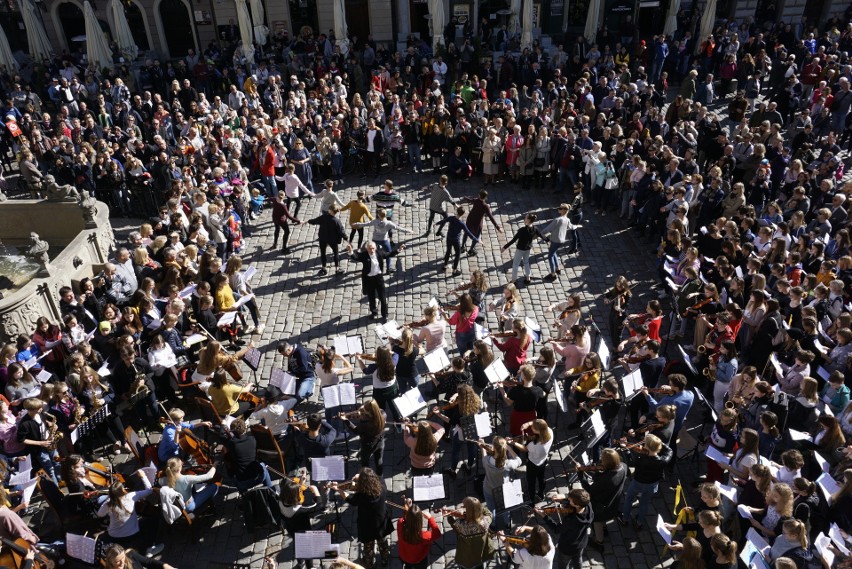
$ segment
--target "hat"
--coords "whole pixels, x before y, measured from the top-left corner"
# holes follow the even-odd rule
[[[111,331],[112,326],[111,322],[107,321],[101,321],[98,326],[99,330],[103,332],[107,332]]]
[[[264,391],[263,398],[269,401],[276,401],[280,399],[283,395],[282,391],[278,388],[274,386],[267,386]]]

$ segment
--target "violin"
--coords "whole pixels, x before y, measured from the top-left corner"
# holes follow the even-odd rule
[[[559,505],[555,505],[541,508],[540,507],[540,511],[546,515],[561,514],[572,514],[577,513],[577,509],[575,507],[568,505],[569,506]]]
[[[710,297],[711,298],[706,298],[698,302],[694,305],[686,309],[682,314],[683,317],[686,317],[690,315],[690,312],[697,312],[703,307],[707,305],[715,300],[714,298]]]
[[[620,399],[617,397],[612,397],[604,396],[590,399],[583,403],[587,409],[593,409],[598,406],[610,401],[616,401]]]
[[[367,354],[355,354],[353,355],[357,358],[361,358],[362,360],[371,361],[375,362],[377,358],[375,355]]]
[[[417,321],[406,323],[402,326],[412,328],[416,328],[423,327],[429,324],[430,320],[425,318],[424,319]]]
[[[624,444],[620,442],[619,443],[620,448],[627,451],[632,450],[640,451],[644,450],[644,440],[636,443],[628,444]]]
[[[11,567],[9,568],[20,569],[24,563],[29,552],[33,550],[34,554],[32,569],[54,569],[55,565],[54,561],[39,553],[32,544],[22,538],[13,540],[0,536],[0,566]]]
[[[508,536],[500,534],[498,536],[500,540],[506,544],[525,548],[529,546],[529,539],[524,537],[516,536]]]
[[[593,465],[579,466],[573,467],[565,470],[566,473],[593,472],[600,472],[605,470],[604,466],[600,464],[591,464]]]
[[[83,466],[86,471],[86,479],[94,485],[101,487],[109,487],[114,480],[123,484],[126,482],[124,477],[120,474],[114,473],[110,467],[100,463],[95,462],[90,464],[83,462]]]
[[[510,331],[508,332],[502,332],[489,334],[491,338],[504,338],[516,336],[514,331]]]

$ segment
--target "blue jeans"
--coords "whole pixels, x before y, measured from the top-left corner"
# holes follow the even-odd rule
[[[315,376],[308,376],[300,381],[298,385],[296,396],[300,402],[309,398],[313,394],[315,381]]]
[[[473,344],[475,340],[475,330],[470,330],[472,331],[459,333],[457,332],[455,336],[456,340],[456,344],[459,351],[459,354],[463,356],[466,352],[473,349]]]
[[[418,171],[422,171],[422,165],[419,144],[415,143],[411,143],[407,145],[408,154],[410,165]]]
[[[374,240],[378,248],[380,248],[389,253],[391,252],[391,243],[389,239],[384,240]],[[385,258],[385,270],[388,271],[391,266],[391,257]],[[381,260],[379,260],[380,269],[382,264]]]
[[[564,243],[551,242],[549,245],[548,254],[548,261],[551,273],[555,273],[559,268],[559,261],[558,250]]]
[[[31,452],[31,458],[33,469],[37,470],[42,469],[47,473],[50,478],[55,484],[59,485],[59,469],[57,464],[52,457],[56,455],[55,451],[51,453],[45,450],[42,450],[37,452]]]
[[[262,182],[267,194],[272,197],[276,197],[278,194],[278,190],[276,182],[274,176],[262,176]]]
[[[531,277],[530,256],[530,250],[526,250],[516,249],[513,259],[512,272],[512,282],[518,279],[518,269],[522,263],[524,268],[524,273],[527,278]]]
[[[272,480],[267,467],[264,463],[259,463],[263,473],[258,473],[257,477],[241,481],[235,478],[235,486],[241,494],[254,486],[261,483],[268,488],[273,488]]]
[[[455,468],[458,463],[460,457],[462,444],[465,444],[467,453],[466,460],[472,468],[476,463],[477,455],[479,448],[477,445],[469,441],[462,441],[450,431],[450,436],[452,437],[451,454],[451,468]]]
[[[397,374],[397,380],[399,387],[400,393],[403,393],[421,384],[421,377],[419,374],[413,377],[404,377]]]
[[[496,501],[492,493],[485,491],[483,493],[485,497],[486,504],[488,508],[494,515],[492,525],[492,529],[501,529],[508,528],[510,524],[510,517],[509,512],[504,510],[499,513],[497,513]]]
[[[209,482],[201,491],[193,493],[192,497],[190,499],[186,504],[186,511],[191,513],[197,510],[205,503],[216,496],[219,492],[220,486]]]
[[[652,497],[658,490],[658,482],[650,483],[639,483],[635,479],[630,482],[624,499],[623,514],[625,519],[629,518],[631,513],[633,501],[638,494],[640,496],[639,500],[638,521],[644,524],[649,504]]]

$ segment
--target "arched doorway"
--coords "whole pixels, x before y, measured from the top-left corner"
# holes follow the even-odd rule
[[[135,42],[140,52],[150,50],[150,45],[148,39],[146,24],[142,13],[138,5],[134,2],[124,3],[124,12],[133,36]]]
[[[171,57],[182,57],[186,55],[189,49],[196,49],[190,13],[182,0],[162,0],[159,6],[159,13],[161,18],[162,28]]]
[[[63,32],[63,36],[68,49],[73,51],[75,47],[85,46],[84,42],[73,42],[72,38],[80,36],[85,36],[85,22],[83,13],[79,6],[70,2],[63,2],[58,6],[57,15]]]
[[[313,30],[315,35],[319,33],[317,6],[316,0],[289,0],[290,8],[290,13],[292,20],[292,28],[295,36],[300,36],[301,30],[306,26]]]

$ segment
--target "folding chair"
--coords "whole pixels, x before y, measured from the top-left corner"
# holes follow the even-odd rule
[[[263,462],[279,472],[286,474],[287,468],[284,455],[281,450],[275,437],[268,427],[261,425],[251,425],[251,432],[257,442],[256,457],[258,461]]]
[[[154,445],[147,445],[143,444],[138,435],[132,427],[128,426],[124,430],[125,441],[130,448],[131,452],[141,466],[146,466],[152,462],[159,468],[159,459],[157,453],[157,447]]]
[[[202,421],[209,421],[213,426],[212,430],[220,439],[224,439],[228,430],[228,424],[222,418],[209,399],[205,396],[197,396],[194,401],[199,410]]]

